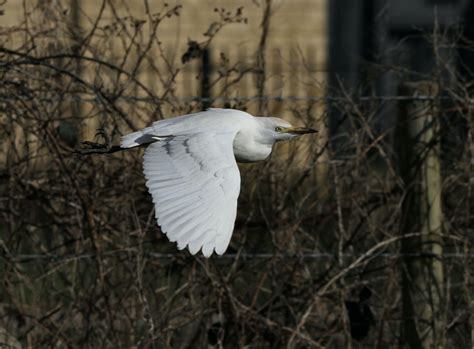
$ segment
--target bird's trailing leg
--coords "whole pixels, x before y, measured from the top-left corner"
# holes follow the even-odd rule
[[[103,154],[112,153],[125,149],[117,145],[112,146],[110,142],[110,138],[103,128],[99,128],[96,133],[96,138],[100,137],[104,139],[104,143],[85,141],[80,144],[83,145],[79,148],[76,148],[74,152],[80,154],[84,155],[93,154]]]

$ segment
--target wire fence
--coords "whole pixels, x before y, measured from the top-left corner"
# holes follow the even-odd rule
[[[270,259],[274,258],[281,259],[356,259],[362,257],[369,259],[376,258],[382,258],[395,259],[408,257],[413,258],[424,257],[428,258],[451,259],[455,258],[468,259],[474,259],[474,254],[468,253],[444,253],[440,255],[432,253],[384,253],[384,252],[368,254],[364,254],[346,253],[340,254],[325,252],[314,252],[310,253],[298,253],[294,254],[284,253],[227,253],[217,257],[212,258],[219,259],[238,259],[242,260],[257,259]],[[40,260],[58,262],[63,262],[82,259],[94,259],[98,257],[98,254],[83,254],[57,255],[49,254],[39,254],[3,255],[4,260],[18,263],[22,263]],[[196,258],[206,260],[204,256],[192,256],[184,252],[168,253],[161,253],[151,252],[143,253],[137,249],[130,249],[118,251],[102,251],[99,255],[103,257],[120,255],[139,254],[144,258],[159,259],[192,259]]]
[[[355,96],[351,99],[347,97],[327,96],[266,96],[251,96],[247,97],[241,96],[232,97],[228,96],[210,97],[193,96],[176,98],[177,101],[184,102],[239,102],[262,101],[267,101],[290,102],[294,101],[331,102],[357,102],[380,101],[394,102],[401,101],[427,101],[442,100],[451,101],[455,98],[448,96],[425,96],[421,95],[413,96],[402,96],[398,95],[384,96]],[[102,101],[100,97],[85,97],[78,95],[71,95],[60,97],[44,97],[38,96],[37,100],[41,102],[59,102],[57,101],[72,102],[97,103]],[[160,101],[159,97],[153,98],[147,97],[119,95],[110,97],[115,101],[140,102],[149,103],[156,103]],[[0,96],[0,101],[18,101],[28,97],[23,98],[15,96]],[[466,99],[462,98],[464,103],[470,104],[474,103],[474,100]]]

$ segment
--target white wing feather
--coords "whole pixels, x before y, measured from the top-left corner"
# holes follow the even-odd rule
[[[183,135],[169,138],[163,141],[150,144],[144,154],[144,172],[147,180],[146,184],[155,204],[155,215],[162,230],[172,242],[176,241],[179,249],[183,249],[187,246],[193,255],[201,249],[204,256],[209,257],[214,251],[221,256],[228,246],[233,231],[237,207],[237,201],[240,190],[240,176],[233,152],[233,142],[236,131],[226,133],[199,133],[187,136]]]

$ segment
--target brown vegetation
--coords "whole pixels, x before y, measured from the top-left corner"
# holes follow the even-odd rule
[[[160,25],[172,16],[179,16],[180,6],[163,6],[159,13],[146,12],[146,20],[116,16],[106,25],[92,18],[93,28],[83,33],[72,16],[60,8],[35,8],[15,27],[0,27],[0,139],[2,143],[0,175],[0,264],[3,281],[0,294],[0,340],[14,348],[205,348],[209,346],[231,348],[379,348],[406,347],[417,334],[405,333],[406,313],[418,321],[416,310],[407,313],[402,290],[407,288],[409,259],[430,260],[445,272],[431,283],[441,286],[442,301],[424,300],[441,311],[436,327],[438,347],[467,347],[470,339],[472,304],[472,239],[474,150],[470,96],[468,86],[440,60],[439,70],[421,78],[440,83],[442,74],[450,73],[452,84],[436,95],[389,98],[365,97],[340,90],[338,97],[274,98],[265,94],[264,55],[255,55],[254,65],[243,65],[223,55],[201,90],[213,86],[210,99],[185,99],[177,95],[177,76],[200,60],[226,23],[245,21],[245,8],[221,11],[205,42],[191,40],[180,67],[170,63],[156,33]],[[242,165],[242,190],[235,232],[227,254],[209,259],[178,251],[156,228],[152,203],[144,185],[140,150],[104,156],[79,157],[71,152],[82,139],[89,139],[97,127],[103,127],[117,142],[119,135],[161,118],[201,109],[204,102],[218,106],[288,112],[301,124],[316,124],[325,131],[323,105],[340,110],[345,116],[343,129],[349,136],[335,150],[323,137],[303,145],[296,143],[277,148],[273,158],[261,164]],[[373,127],[381,109],[407,102],[411,107],[399,109],[408,118],[418,113],[406,111],[421,101],[434,117],[427,143],[414,136],[416,161],[423,162],[425,152],[441,161],[442,230],[405,224],[407,219],[417,220],[405,207],[415,182],[421,180],[418,172],[410,182],[400,173],[399,138],[393,127],[381,132]],[[243,76],[250,76],[260,94],[257,98],[228,98]],[[435,234],[443,249],[441,255],[425,249],[426,234]],[[144,83],[143,67],[156,81],[153,88]],[[389,67],[403,79],[409,74],[401,67]],[[206,69],[196,69],[194,74],[203,82]],[[104,8],[114,13],[113,2],[103,1]],[[320,91],[317,80],[307,90]],[[111,37],[121,44],[120,49],[111,46]],[[400,243],[408,239],[418,246]],[[407,127],[400,116],[400,128]]]

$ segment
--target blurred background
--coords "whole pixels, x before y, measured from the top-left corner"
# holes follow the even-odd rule
[[[472,81],[474,65],[474,2],[470,0],[231,0],[225,1],[195,0],[170,1],[146,0],[0,0],[0,276],[0,348],[471,348],[474,302],[472,267],[474,163]],[[207,259],[177,250],[155,224],[153,204],[144,184],[141,149],[105,156],[79,156],[73,153],[83,140],[97,141],[96,130],[102,127],[116,144],[121,136],[159,120],[211,107],[235,108],[263,116],[276,116],[319,129],[317,136],[277,145],[269,161],[240,165],[242,185],[235,231],[226,255]]]

